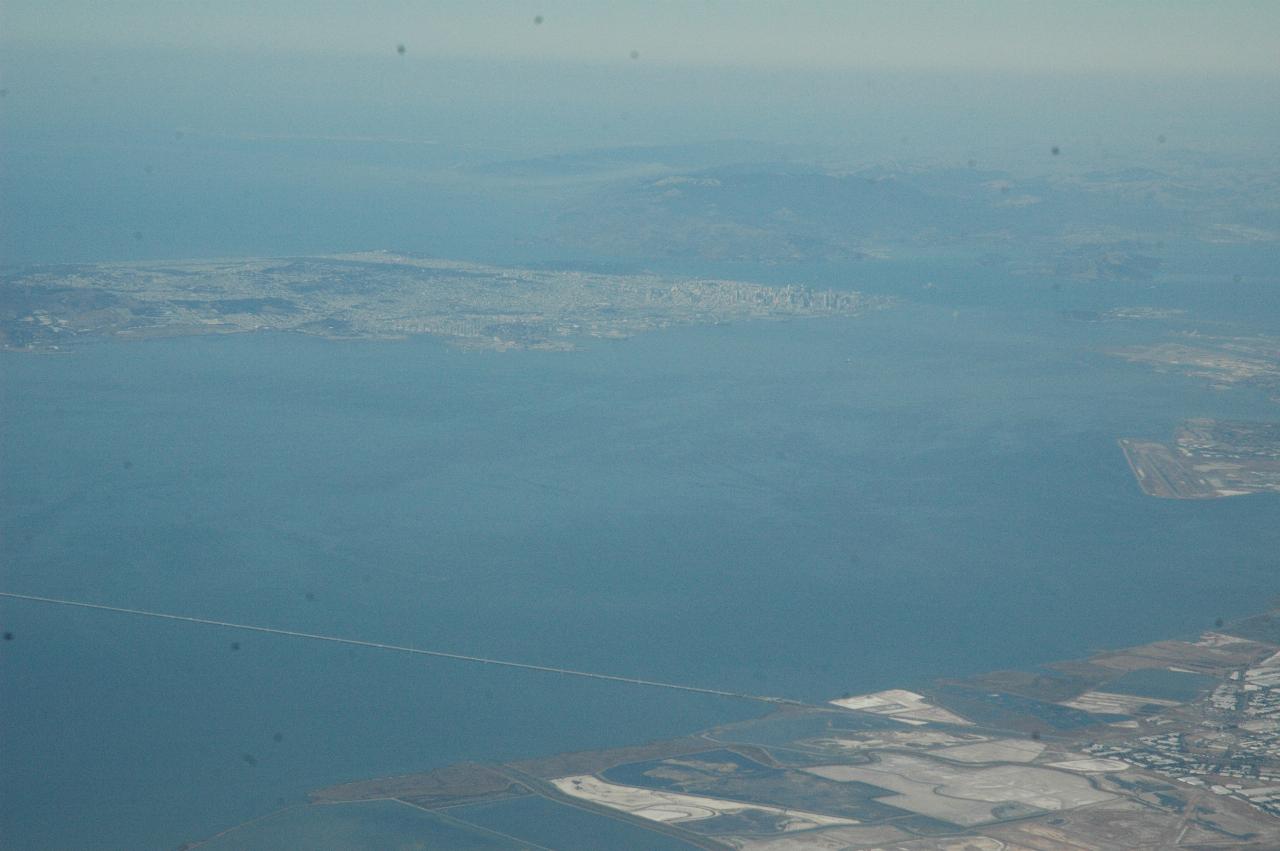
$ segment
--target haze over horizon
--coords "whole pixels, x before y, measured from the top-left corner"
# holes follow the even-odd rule
[[[87,0],[13,1],[3,11],[3,41],[23,44],[238,49],[377,55],[404,45],[407,53],[444,58],[537,59],[575,62],[626,62],[634,51],[643,62],[663,65],[872,70],[1280,75],[1275,49],[1280,33],[1280,6],[1266,2],[1190,3],[1088,2],[1057,4],[994,0],[982,3],[914,2],[701,3],[573,2],[506,3],[489,0],[453,0],[425,5],[393,0],[374,0],[355,9],[343,3],[240,2],[204,3],[143,0],[105,5]]]
[[[1280,721],[1280,668],[1280,612],[1251,617],[1280,589],[1280,3],[1098,2],[396,2],[0,0],[0,634],[0,836],[14,850],[445,847],[562,849],[815,846],[940,848],[958,837],[1027,848],[1058,831],[1072,847],[1108,847],[1112,836],[1176,836],[1190,850],[1251,833],[1259,851],[1280,846]],[[666,805],[675,787],[711,805],[618,816],[610,790]],[[779,716],[733,696],[776,695],[809,704]],[[1231,775],[1209,762],[1226,735]],[[929,783],[875,773],[892,762]],[[1218,815],[1187,826],[1206,801]]]

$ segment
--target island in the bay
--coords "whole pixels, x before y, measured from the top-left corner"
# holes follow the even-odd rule
[[[373,252],[318,257],[188,262],[113,263],[16,269],[0,273],[0,350],[59,352],[82,341],[261,331],[299,332],[323,337],[391,339],[426,333],[463,347],[498,349],[522,348],[565,349],[590,337],[623,337],[674,325],[707,324],[754,319],[855,315],[888,305],[890,299],[848,291],[816,290],[801,286],[769,286],[742,282],[511,268]]]
[[[397,830],[426,844],[469,848],[620,847],[832,851],[836,849],[893,849],[897,851],[1095,851],[1099,849],[1280,848],[1280,612],[1271,612],[1181,640],[1167,640],[1024,671],[1003,671],[937,683],[917,691],[898,689],[837,698],[822,706],[788,706],[763,717],[647,745],[502,764],[466,764],[413,775],[368,780],[315,790],[310,800],[192,846],[204,848],[259,847],[264,837]]]
[[[1119,441],[1137,481],[1145,493],[1156,497],[1182,499],[1206,499],[1266,492],[1280,492],[1280,422],[1262,422],[1222,421],[1202,418],[1185,421],[1177,430],[1172,444],[1126,438]]]

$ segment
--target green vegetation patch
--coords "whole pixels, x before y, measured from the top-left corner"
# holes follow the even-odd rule
[[[1137,695],[1145,697],[1186,702],[1193,700],[1202,693],[1212,688],[1218,681],[1214,678],[1206,675],[1155,668],[1129,671],[1119,678],[1109,682],[1099,688],[1104,691],[1115,693]]]

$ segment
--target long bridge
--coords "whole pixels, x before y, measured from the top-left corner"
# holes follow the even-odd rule
[[[109,612],[126,615],[312,640],[481,664],[564,675],[595,680],[615,682],[645,687],[658,688],[780,705],[809,706],[805,702],[788,698],[766,696],[638,678],[521,662],[344,637],[176,614],[115,606],[98,603],[1,591],[0,597],[44,604]]]

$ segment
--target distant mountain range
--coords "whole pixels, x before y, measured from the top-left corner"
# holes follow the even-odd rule
[[[973,166],[820,165],[806,152],[775,145],[729,142],[717,145],[617,148],[487,165],[477,170],[487,176],[532,184],[577,180],[577,190],[565,193],[548,225],[548,238],[569,252],[631,260],[694,259],[776,263],[870,259],[930,252],[974,258],[1024,275],[1139,280],[1157,277],[1188,245],[1280,243],[1280,174],[1242,179],[1239,171],[1186,161],[1167,172],[1138,166],[1076,172],[1046,167],[1046,174],[1031,176]]]

